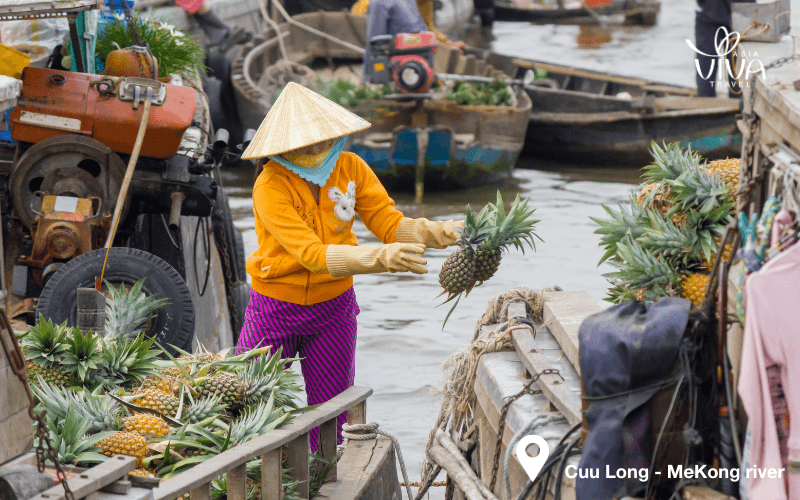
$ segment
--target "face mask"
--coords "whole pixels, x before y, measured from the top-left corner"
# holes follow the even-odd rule
[[[346,136],[338,139],[330,149],[317,155],[299,155],[292,153],[285,153],[281,156],[269,156],[270,159],[280,164],[304,179],[320,186],[324,187],[337,162],[347,138]],[[307,166],[287,160],[291,155],[296,161],[299,156],[309,162],[308,157],[315,157],[322,156],[321,161],[314,160],[310,163],[318,163],[315,165]]]
[[[317,154],[300,154],[292,152],[285,153],[281,155],[287,161],[297,166],[311,169],[319,166],[323,162],[330,152],[332,147]]]

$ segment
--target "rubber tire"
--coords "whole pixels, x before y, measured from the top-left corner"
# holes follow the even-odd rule
[[[223,85],[222,81],[214,77],[206,77],[203,82],[203,89],[208,98],[209,108],[209,112],[212,124],[215,131],[221,128],[225,128],[226,120],[226,114],[224,109],[222,93]]]
[[[245,282],[241,282],[234,287],[233,294],[233,299],[236,310],[236,314],[232,319],[233,337],[234,345],[238,344],[239,335],[244,324],[246,311],[249,303],[251,288],[249,284]]]
[[[223,189],[218,189],[216,202],[212,212],[212,225],[215,239],[216,239],[221,248],[224,240],[225,246],[229,251],[228,260],[231,266],[231,277],[233,282],[246,282],[246,273],[243,240],[241,244],[241,251],[237,246],[237,240],[236,236],[239,231],[235,228],[227,196]],[[223,273],[226,273],[226,261],[221,254]]]
[[[243,236],[241,232],[234,227],[234,241],[236,264],[239,276],[239,282],[246,282],[247,278],[246,263],[246,256],[244,246]]]
[[[186,351],[192,351],[195,316],[191,294],[185,281],[173,267],[162,259],[146,251],[123,247],[111,247],[103,279],[117,286],[121,283],[131,286],[139,279],[145,277],[143,292],[163,298],[168,298],[170,302],[156,312],[150,331],[157,332],[156,337],[158,343],[165,347],[172,345]],[[59,324],[65,321],[72,327],[76,322],[76,305],[77,287],[93,287],[95,277],[100,275],[105,257],[106,249],[97,249],[72,259],[54,273],[47,283],[38,300],[36,318],[41,314]]]

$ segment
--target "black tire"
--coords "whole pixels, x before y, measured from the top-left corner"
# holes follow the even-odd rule
[[[232,319],[233,337],[234,345],[237,345],[240,333],[244,323],[246,310],[249,303],[251,289],[250,285],[245,282],[235,285],[233,292],[233,297],[236,314]]]
[[[237,239],[236,235],[240,232],[235,228],[229,204],[228,198],[223,189],[218,189],[216,202],[212,214],[212,223],[214,236],[217,241],[219,246],[227,251],[227,261],[221,254],[222,267],[227,279],[227,266],[230,265],[231,286],[237,282],[246,282],[246,275],[243,240],[240,244],[240,248],[237,248]]]
[[[225,128],[226,120],[226,115],[223,104],[223,98],[222,94],[223,84],[220,80],[214,77],[206,77],[203,82],[203,89],[208,98],[209,108],[209,112],[212,124],[215,131],[221,128]]]
[[[238,278],[240,282],[246,282],[247,278],[246,265],[246,255],[244,247],[243,236],[241,232],[234,227],[234,244],[236,263],[238,274]]]
[[[121,247],[111,247],[103,279],[116,286],[124,282],[128,287],[144,277],[143,293],[161,298],[168,298],[170,302],[156,312],[147,333],[156,337],[158,343],[165,347],[171,345],[191,352],[194,329],[194,309],[191,294],[184,280],[173,267],[160,258],[143,250]],[[38,318],[40,314],[58,324],[65,321],[72,327],[76,322],[76,305],[77,287],[94,287],[94,278],[101,275],[106,249],[98,249],[84,254],[71,260],[54,273],[47,283],[39,298],[36,313]]]

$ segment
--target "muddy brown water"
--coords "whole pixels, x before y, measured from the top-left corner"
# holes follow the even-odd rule
[[[599,303],[606,294],[607,283],[602,275],[612,270],[609,266],[596,266],[602,254],[591,217],[605,217],[601,204],[614,205],[625,200],[632,187],[639,182],[639,169],[621,169],[613,165],[593,168],[522,158],[512,182],[501,188],[508,202],[518,193],[530,198],[530,205],[536,207],[537,233],[544,240],[523,254],[513,249],[504,255],[497,276],[462,300],[445,327],[441,328],[449,307],[435,307],[442,301],[437,276],[449,250],[427,250],[428,274],[420,276],[407,274],[356,276],[355,287],[361,309],[356,356],[356,384],[373,387],[375,393],[368,401],[368,419],[399,438],[411,481],[419,480],[419,466],[423,459],[425,441],[442,401],[435,391],[439,384],[442,361],[467,343],[489,300],[517,285],[537,290],[557,284],[566,290],[585,290]],[[524,24],[496,23],[491,49],[507,54],[640,77],[687,86],[694,86],[693,54],[685,42],[694,33],[694,0],[672,0],[663,3],[661,16],[655,28],[613,26],[606,32],[575,26],[535,26]],[[475,209],[495,200],[496,186],[483,186],[457,192],[428,194],[423,205],[414,206],[412,193],[390,193],[406,216],[434,218],[462,218],[467,202]],[[243,231],[247,253],[252,252],[256,245],[250,196],[252,170],[226,171],[225,176],[238,228]],[[361,223],[354,227],[361,243],[378,243]],[[433,488],[429,498],[442,499],[444,488]]]

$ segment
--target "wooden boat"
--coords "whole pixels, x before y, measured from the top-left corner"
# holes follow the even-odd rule
[[[655,24],[660,10],[660,2],[651,0],[614,0],[610,5],[587,8],[577,2],[569,2],[574,5],[567,5],[561,0],[556,4],[544,4],[534,1],[522,6],[512,0],[497,0],[495,6],[495,19],[501,21],[530,22],[544,24],[598,24],[598,17],[614,16],[619,17],[623,24],[633,24],[651,26]]]
[[[488,53],[477,53],[485,62],[514,77],[518,77],[531,69],[544,70],[548,75],[525,88],[533,104],[524,153],[555,160],[579,161],[594,164],[642,165],[650,161],[648,152],[651,142],[678,142],[683,147],[689,147],[706,157],[714,158],[739,155],[742,137],[736,128],[735,115],[740,111],[740,100],[727,98],[699,98],[693,89],[600,72]]]
[[[523,145],[531,101],[526,93],[520,91],[513,106],[461,106],[449,101],[428,99],[416,104],[412,101],[373,101],[367,105],[351,109],[374,124],[370,129],[352,136],[346,148],[365,159],[385,183],[393,187],[402,187],[414,181],[417,163],[425,164],[425,182],[438,188],[462,187],[472,185],[488,177],[509,173],[514,167]],[[246,128],[257,128],[270,107],[277,85],[269,86],[270,73],[281,58],[278,38],[272,30],[267,30],[241,49],[233,61],[232,76],[240,119]],[[280,27],[289,59],[315,71],[324,80],[343,78],[358,83],[361,73],[361,53],[284,22]],[[318,12],[294,16],[296,21],[359,47],[365,47],[366,18],[342,12]],[[473,56],[465,56],[445,45],[440,45],[435,58],[434,68],[437,73],[452,73],[497,78],[508,78],[505,74]],[[418,139],[427,142],[427,147],[418,148]]]

